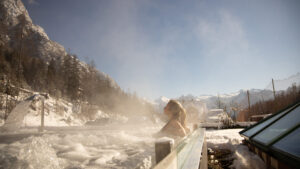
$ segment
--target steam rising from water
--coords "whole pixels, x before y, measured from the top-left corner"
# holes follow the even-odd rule
[[[74,134],[49,134],[38,137],[31,137],[9,144],[0,144],[0,168],[58,168],[116,168],[138,168],[142,167],[146,168],[150,168],[153,163],[154,149],[154,140],[151,135],[156,132],[158,128],[145,128],[138,130],[111,130],[91,131]]]

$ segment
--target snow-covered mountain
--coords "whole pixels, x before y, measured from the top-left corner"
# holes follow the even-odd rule
[[[276,90],[285,90],[290,87],[294,84],[298,86],[299,84],[300,86],[300,73],[298,73],[296,74],[291,76],[285,79],[274,80],[275,91]],[[273,90],[272,83],[271,81],[266,88],[266,89]]]
[[[48,63],[52,59],[59,61],[63,60],[67,53],[64,47],[58,43],[50,39],[42,27],[34,24],[21,0],[0,0],[0,46],[8,50],[13,51],[22,52],[22,55],[30,56],[40,58]],[[97,71],[103,81],[107,81],[110,86],[114,88],[120,88],[117,84],[111,77],[104,73]],[[89,71],[85,63],[81,62],[79,68],[83,73]]]
[[[163,112],[163,108],[166,106],[170,99],[164,96],[161,96],[161,97],[155,100],[154,103],[155,106],[158,112]]]
[[[227,94],[213,95],[202,95],[198,96],[190,95],[182,96],[176,99],[177,100],[184,103],[194,102],[198,102],[200,104],[205,104],[205,108],[209,109],[213,109],[218,108],[217,104],[219,96],[222,106],[226,106],[228,108],[232,106],[242,108],[244,108],[248,106],[247,94],[247,90],[240,90],[240,91],[232,93]],[[268,100],[273,98],[273,92],[270,90],[255,89],[251,89],[250,91],[249,89],[250,99],[250,103],[253,104],[259,101]],[[169,100],[167,97],[161,97],[155,101],[158,108],[160,111],[166,105]]]
[[[228,94],[212,95],[188,96],[191,98],[195,99],[199,99],[205,103],[207,104],[207,108],[211,109],[218,108],[217,103],[219,98],[223,105],[227,107],[228,108],[234,106],[234,107],[238,106],[240,108],[244,108],[248,106],[247,90],[240,90],[240,91]],[[250,104],[254,104],[258,102],[259,101],[265,101],[274,98],[272,90],[273,90],[271,82],[266,88],[267,89],[253,89],[249,90],[250,98]],[[298,86],[300,85],[300,73],[295,74],[297,75],[293,75],[285,79],[279,80],[274,80],[275,88],[276,91],[283,91],[295,84]]]
[[[121,119],[126,116],[129,111],[125,108],[139,106],[146,109],[147,105],[140,101],[130,102],[131,96],[124,93],[115,81],[108,75],[85,63],[80,61],[73,55],[67,53],[63,46],[58,43],[51,40],[42,27],[34,24],[21,0],[0,0],[0,45],[1,53],[7,52],[11,54],[4,57],[15,57],[18,62],[21,57],[21,69],[24,70],[25,65],[36,69],[28,69],[29,75],[32,79],[28,81],[28,78],[21,76],[20,80],[23,85],[17,84],[11,80],[12,76],[7,76],[7,72],[0,72],[0,100],[9,100],[0,105],[0,126],[4,123],[4,119],[11,110],[26,98],[30,96],[34,93],[46,92],[50,93],[52,97],[46,101],[49,109],[59,107],[63,109],[61,112],[49,110],[50,114],[47,114],[47,122],[51,121],[52,125],[82,125],[89,121],[99,120],[97,113],[106,111],[110,119],[119,119],[118,113]],[[26,121],[19,120],[23,126],[30,125],[34,126],[39,124],[39,120],[38,111],[32,110],[32,107],[25,107],[27,114],[21,117]],[[82,112],[78,114],[75,109],[78,101],[83,102],[88,106],[81,107]],[[4,84],[15,91],[19,91],[19,94],[11,92],[9,94],[5,93]],[[48,82],[55,82],[53,88],[56,92],[53,94],[47,89],[49,85]],[[15,65],[15,63],[1,61],[1,66],[7,66],[9,71],[10,65]],[[55,74],[63,76],[70,72],[75,72],[72,78],[63,77],[61,78]],[[37,87],[33,87],[30,81],[42,81]],[[29,95],[21,97],[23,89],[30,90]],[[77,83],[75,88],[68,88],[73,91],[68,93],[65,86],[71,86]],[[73,93],[79,95],[76,99],[72,100],[69,93]],[[37,63],[46,67],[34,67],[32,63]],[[40,76],[33,76],[32,72],[41,72]],[[48,81],[44,79],[46,75],[51,75]],[[56,106],[52,104],[54,100],[59,100]],[[93,109],[90,113],[82,109]],[[78,81],[71,81],[77,77]],[[65,64],[68,60],[70,65]],[[71,70],[66,74],[68,68]],[[9,109],[5,110],[7,104]],[[54,62],[53,67],[49,66]],[[76,59],[76,64],[72,61]],[[51,72],[51,68],[56,69]],[[132,112],[138,111],[131,109]],[[69,80],[70,83],[65,83]],[[27,60],[31,61],[25,63]],[[25,71],[20,72],[24,74]],[[117,102],[119,107],[116,106]]]
[[[0,44],[12,49],[18,49],[22,46],[22,53],[28,55],[45,59],[45,60],[49,61],[52,57],[57,58],[64,56],[66,52],[63,46],[53,41],[51,41],[45,32],[42,27],[34,24],[33,23],[25,7],[21,0],[0,0],[0,28],[1,32],[0,40]]]
[[[248,106],[247,90],[240,90],[240,91],[235,93],[229,94],[225,94],[219,95],[220,100],[222,104],[228,108],[233,106],[234,107],[244,108]],[[259,102],[257,101],[262,101],[271,99],[273,98],[273,94],[271,90],[251,89],[250,91],[249,89],[250,100],[250,104],[253,104]],[[205,97],[204,98],[200,96],[200,99],[208,105],[206,106],[210,109],[214,108],[218,108],[217,104],[218,100],[218,96],[217,95],[213,95],[215,96]]]

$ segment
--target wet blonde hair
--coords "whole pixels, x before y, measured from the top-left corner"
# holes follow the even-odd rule
[[[168,109],[172,114],[173,118],[179,121],[184,128],[186,128],[186,112],[182,105],[177,101],[175,100],[170,100],[167,105]]]

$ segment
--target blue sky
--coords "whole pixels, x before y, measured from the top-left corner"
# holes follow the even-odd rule
[[[43,27],[51,39],[58,42],[81,58],[87,56],[94,60],[98,69],[110,75],[125,91],[136,92],[139,96],[154,99],[160,96],[175,97],[188,94],[198,95],[236,92],[240,89],[265,88],[272,79],[281,79],[300,72],[300,1],[296,0],[191,0],[184,1],[180,0],[48,0],[23,0],[34,23]]]

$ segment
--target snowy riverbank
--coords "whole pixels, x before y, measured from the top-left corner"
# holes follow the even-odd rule
[[[247,146],[243,145],[241,145],[243,138],[239,135],[239,131],[243,130],[241,129],[225,129],[223,130],[207,130],[206,133],[207,144],[208,148],[219,149],[227,149],[231,151],[233,156],[233,163],[230,167],[237,169],[265,169],[266,167],[262,159],[255,154],[249,151]]]

